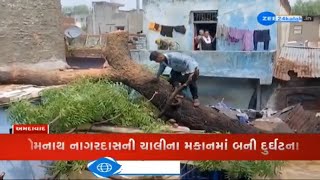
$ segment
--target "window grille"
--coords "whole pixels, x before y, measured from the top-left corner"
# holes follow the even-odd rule
[[[193,15],[193,19],[194,23],[199,22],[199,23],[204,22],[216,22],[217,20],[217,15],[218,15],[217,11],[207,11],[205,12],[194,12]]]

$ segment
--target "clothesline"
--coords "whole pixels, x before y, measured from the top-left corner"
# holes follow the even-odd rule
[[[269,29],[265,30],[248,30],[235,27],[229,27],[224,24],[220,25],[218,25],[217,28],[215,37],[220,38],[220,37],[224,37],[228,42],[233,43],[237,43],[242,41],[242,42],[243,47],[241,48],[245,51],[257,50],[257,46],[258,42],[264,42],[264,50],[268,50],[269,48],[269,41],[271,40],[270,35],[270,31]]]
[[[241,28],[230,26],[228,26],[224,24],[218,24],[217,26],[217,30],[218,30],[219,26],[220,28],[224,26],[225,27],[229,29],[234,28],[234,29],[243,30],[254,31],[249,29],[250,28]],[[219,32],[217,31],[215,31],[217,32]]]
[[[256,6],[256,2],[253,2],[255,3],[251,3],[253,4],[248,6],[238,8],[231,10],[225,12],[220,14],[219,12],[218,18],[221,14],[222,15],[230,14],[230,13],[235,11],[242,10],[245,8],[249,8],[255,6]]]

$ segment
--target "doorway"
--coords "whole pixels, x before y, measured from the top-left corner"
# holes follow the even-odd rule
[[[192,12],[193,17],[194,31],[194,37],[198,36],[199,34],[199,30],[209,31],[210,35],[213,37],[215,37],[217,29],[217,25],[218,19],[217,20],[218,12],[219,11],[213,10],[211,11],[202,11]],[[212,50],[216,51],[216,40],[214,40],[214,41],[212,44]],[[198,50],[196,44],[194,44],[194,50]]]
[[[211,36],[211,37],[215,37],[216,33],[217,25],[216,23],[212,24],[206,23],[195,23],[194,26],[195,36],[199,35],[199,32],[200,30],[209,31],[209,32]],[[216,38],[212,44],[213,50],[215,51],[216,49]]]

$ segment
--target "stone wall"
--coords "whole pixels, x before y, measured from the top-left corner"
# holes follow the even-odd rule
[[[2,0],[0,3],[0,28],[0,66],[3,67],[13,65],[13,64],[26,67],[32,65],[32,67],[47,68],[55,69],[65,66],[65,49],[63,32],[61,24],[62,24],[62,17],[60,0],[51,0],[47,1],[41,0]]]

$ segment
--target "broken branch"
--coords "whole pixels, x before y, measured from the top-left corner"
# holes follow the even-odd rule
[[[157,90],[153,95],[147,102],[151,102],[155,97],[158,93]]]
[[[50,125],[58,121],[60,117],[60,115],[59,115],[48,124]]]
[[[116,116],[107,120],[102,121],[93,123],[93,125],[98,125],[106,123],[116,119],[122,115],[120,114]]]
[[[181,87],[176,88],[167,101],[163,109],[160,113],[158,117],[159,118],[161,118],[165,113],[170,106],[176,106],[181,104],[182,103],[182,99],[180,102],[178,99],[178,105],[177,103],[173,103],[173,101],[180,92],[191,83],[192,79],[193,79],[194,73],[192,73],[188,78],[187,82],[180,86]]]

